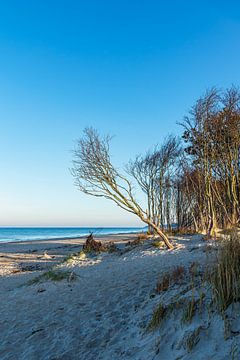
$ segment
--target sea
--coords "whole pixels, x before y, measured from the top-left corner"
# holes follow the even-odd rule
[[[77,238],[81,236],[88,236],[91,232],[95,235],[119,234],[130,233],[136,233],[144,231],[147,228],[141,227],[79,227],[0,227],[0,242],[31,241],[35,240],[56,239],[60,239]]]

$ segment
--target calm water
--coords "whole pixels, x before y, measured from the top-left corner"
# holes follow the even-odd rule
[[[48,228],[40,227],[41,228],[33,227],[35,228],[27,227],[23,228],[9,227],[0,227],[0,242],[22,241],[29,240],[42,240],[46,239],[67,238],[73,238],[81,236],[85,236],[92,232],[96,235],[114,234],[123,233],[135,232],[139,232],[144,230],[144,228],[129,227],[123,228],[124,227],[102,228],[93,228],[81,227],[67,228],[59,227],[61,228],[53,227],[46,227]]]

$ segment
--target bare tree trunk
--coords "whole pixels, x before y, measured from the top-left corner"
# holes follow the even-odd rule
[[[168,249],[170,250],[174,249],[174,247],[171,243],[166,235],[162,232],[160,228],[155,225],[151,220],[140,216],[141,220],[151,226],[156,232],[159,236],[164,242]]]
[[[168,249],[170,250],[174,249],[174,247],[171,243],[166,235],[156,226],[154,228],[156,232],[159,236],[164,242]]]

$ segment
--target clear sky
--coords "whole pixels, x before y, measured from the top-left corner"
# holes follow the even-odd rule
[[[180,1],[124,0],[118,1],[94,0],[68,0],[15,1],[0,1],[0,225],[34,225],[101,226],[140,225],[137,219],[106,201],[85,196],[75,189],[69,170],[74,142],[81,134],[84,127],[92,125],[102,132],[115,135],[112,145],[113,160],[120,167],[132,157],[159,142],[169,133],[178,133],[182,130],[176,123],[182,119],[193,103],[207,88],[212,86],[227,87],[233,84],[240,85],[240,1]]]

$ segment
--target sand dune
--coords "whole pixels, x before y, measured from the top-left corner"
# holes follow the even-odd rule
[[[161,297],[155,293],[156,282],[166,272],[180,265],[187,269],[194,263],[205,264],[206,258],[206,244],[199,236],[174,238],[174,242],[177,247],[174,251],[160,250],[153,247],[148,240],[143,246],[127,247],[122,244],[129,240],[129,236],[121,237],[114,236],[114,240],[119,242],[123,251],[111,254],[105,253],[92,257],[67,263],[61,263],[64,256],[74,251],[82,240],[58,242],[1,245],[1,254],[7,256],[11,253],[16,265],[16,259],[27,253],[26,263],[33,263],[39,260],[41,265],[46,262],[45,266],[56,265],[59,270],[74,274],[74,279],[67,279],[58,282],[44,280],[31,285],[26,283],[42,272],[38,271],[26,271],[0,277],[0,300],[1,312],[0,325],[1,331],[0,356],[2,360],[14,359],[23,360],[36,359],[63,360],[74,359],[87,360],[134,359],[138,360],[163,359],[229,359],[232,341],[224,341],[223,324],[216,316],[212,325],[207,327],[205,316],[201,321],[197,316],[189,325],[182,325],[178,318],[178,313],[169,317],[159,329],[150,333],[145,330]],[[202,325],[200,338],[192,351],[186,348],[184,340],[188,333]],[[166,301],[179,293],[185,284],[172,288],[164,294]],[[49,255],[54,256],[52,261],[36,258],[45,251],[47,246]]]

